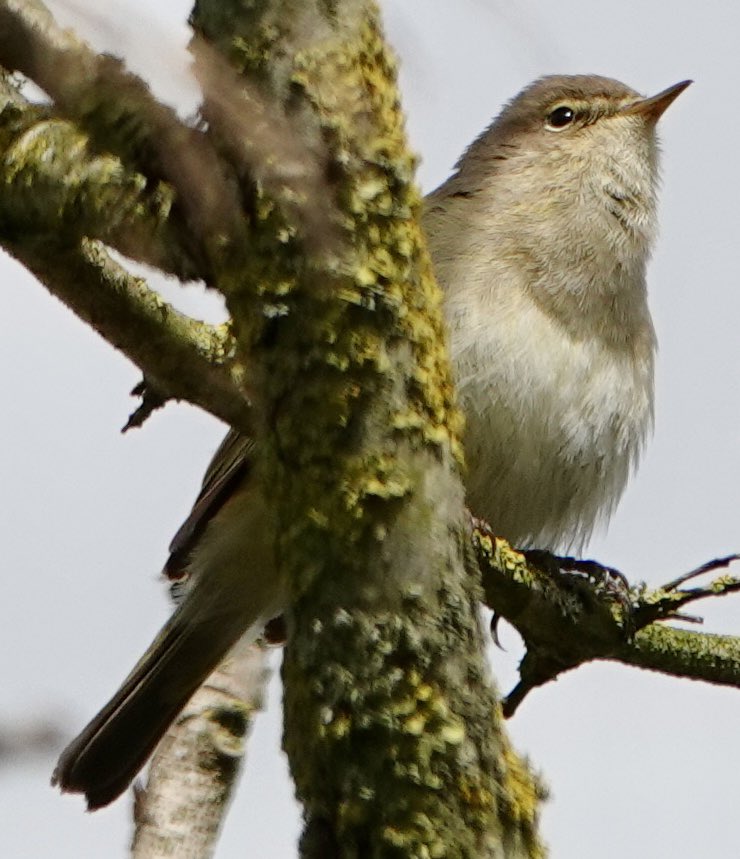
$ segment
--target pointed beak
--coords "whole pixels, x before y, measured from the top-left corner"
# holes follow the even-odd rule
[[[640,115],[650,122],[655,123],[672,103],[693,81],[685,80],[674,85],[651,97],[638,100],[627,105],[619,110],[620,115]]]

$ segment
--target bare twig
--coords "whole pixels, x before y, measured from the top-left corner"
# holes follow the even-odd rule
[[[711,560],[702,564],[685,574],[663,585],[662,590],[667,591],[671,591],[676,589],[681,585],[692,579],[696,578],[706,573],[715,571],[726,567],[735,562],[740,560],[740,554],[734,554]]]
[[[144,378],[131,390],[131,396],[141,397],[141,403],[129,417],[122,429],[122,433],[126,433],[131,429],[140,428],[153,413],[155,411],[163,407],[167,403],[167,398],[157,390],[151,382]]]

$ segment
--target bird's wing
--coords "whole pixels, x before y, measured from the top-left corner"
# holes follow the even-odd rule
[[[249,472],[254,441],[232,429],[228,432],[215,453],[206,471],[200,492],[189,515],[175,535],[169,547],[170,555],[164,567],[165,574],[171,578],[178,578],[183,574],[186,561],[194,545],[209,522],[231,495],[236,485],[246,479]]]

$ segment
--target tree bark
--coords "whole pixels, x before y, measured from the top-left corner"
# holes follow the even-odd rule
[[[279,562],[291,584],[284,666],[286,751],[307,822],[300,849],[304,857],[484,857],[527,859],[544,855],[537,829],[542,788],[508,744],[479,629],[480,568],[488,602],[521,629],[531,651],[517,701],[531,688],[590,658],[608,658],[738,686],[737,639],[689,649],[704,637],[629,628],[631,610],[648,626],[712,589],[644,594],[617,605],[557,584],[557,579],[501,543],[473,560],[460,474],[462,422],[455,408],[440,302],[419,222],[420,196],[414,181],[415,160],[406,143],[393,62],[372,0],[260,0],[198,0],[193,12],[195,68],[203,90],[204,127],[191,128],[155,101],[142,81],[57,28],[38,0],[0,0],[0,61],[38,81],[54,101],[53,109],[28,103],[6,75],[0,83],[0,243],[89,324],[136,362],[159,397],[193,401],[258,441],[264,503],[274,514]],[[148,789],[137,798],[135,856],[210,856],[242,750],[241,737],[258,698],[262,675],[259,651],[245,653],[248,688],[226,690],[219,678],[195,697],[156,755]],[[198,278],[224,295],[232,320],[228,327],[215,328],[181,315],[109,257],[103,244],[183,278]],[[713,593],[736,591],[740,583],[725,577],[713,584]],[[689,655],[685,661],[664,655],[668,643]]]
[[[53,97],[62,124],[11,95],[6,99],[5,146],[17,151],[31,122],[48,153],[65,152],[64,135],[78,136],[76,181],[70,185],[63,170],[44,179],[60,201],[52,210],[81,213],[57,222],[43,206],[27,208],[40,167],[29,148],[23,149],[23,180],[5,221],[23,212],[23,241],[6,228],[1,239],[58,294],[138,363],[163,397],[185,396],[258,437],[266,503],[276,514],[280,563],[292,581],[285,666],[285,744],[307,822],[301,848],[303,856],[538,856],[536,783],[505,742],[478,623],[479,580],[465,569],[468,527],[460,478],[461,431],[444,343],[441,303],[418,222],[420,195],[414,183],[415,159],[407,150],[392,58],[383,40],[376,6],[367,0],[238,2],[198,2],[193,13],[194,49],[207,128],[197,134],[153,102],[146,88],[117,63],[96,58],[85,45],[56,29],[40,3],[0,3],[0,55],[6,64],[36,78]],[[188,278],[197,275],[224,294],[233,321],[226,361],[214,356],[211,393],[197,326],[164,308],[159,349],[145,347],[155,332],[150,294],[123,280],[111,290],[108,264],[91,265],[92,237]],[[56,272],[44,249],[53,234],[63,272],[73,261],[89,276],[84,291]],[[160,817],[147,803],[159,793],[153,785],[137,802],[141,846]],[[117,197],[112,200],[104,175],[117,177]],[[214,344],[219,332],[202,331]],[[163,772],[154,764],[154,786]]]
[[[262,708],[264,690],[269,676],[263,647],[241,640],[191,699],[159,745],[152,760],[146,788],[136,790],[134,811],[135,831],[132,847],[132,859],[201,859],[214,855],[220,830],[241,771],[248,736],[254,714]]]

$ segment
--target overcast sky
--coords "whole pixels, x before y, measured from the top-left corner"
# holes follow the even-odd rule
[[[651,304],[660,341],[655,438],[606,535],[594,538],[588,553],[654,586],[711,557],[740,549],[738,498],[740,491],[740,286],[740,236],[738,6],[728,1],[566,0],[455,0],[386,0],[386,27],[401,56],[402,86],[413,144],[423,157],[420,178],[427,191],[444,179],[463,147],[526,82],[546,73],[600,73],[652,94],[684,78],[696,79],[661,120],[664,157],[660,239],[650,271]],[[77,320],[16,264],[1,258],[0,348],[4,407],[0,416],[1,538],[6,569],[0,612],[0,726],[51,717],[71,736],[102,705],[152,638],[169,609],[157,576],[173,533],[187,512],[222,429],[215,420],[187,406],[170,406],[140,430],[122,437],[118,431],[134,404],[126,396],[141,374]],[[580,670],[531,695],[509,726],[513,737],[549,781],[553,797],[544,810],[542,831],[555,859],[700,856],[737,859],[740,830],[736,799],[740,756],[740,693],[604,664]],[[0,855],[11,857],[123,857],[129,838],[130,798],[89,816],[80,797],[61,797],[47,786],[53,759],[0,767]],[[270,702],[249,745],[249,775],[237,796],[217,855],[223,859],[248,856],[293,857],[300,823],[280,746],[280,686],[272,684]],[[78,0],[91,11],[83,27],[98,46],[126,54],[164,96],[193,104],[184,69],[186,2],[162,0],[154,13],[148,0]],[[700,607],[707,630],[740,634],[740,596]],[[507,652],[492,653],[494,669],[504,689],[513,685],[519,650],[514,632],[501,631]],[[162,288],[191,312],[218,318],[218,301],[169,283]]]

